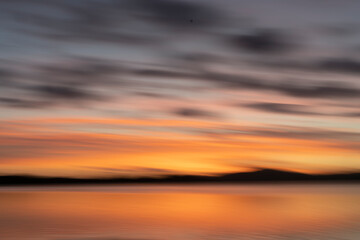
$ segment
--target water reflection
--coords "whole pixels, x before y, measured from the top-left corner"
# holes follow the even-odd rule
[[[138,239],[172,239],[176,240],[203,239],[358,239],[360,235],[360,197],[358,185],[346,186],[320,187],[328,190],[317,193],[316,188],[303,186],[260,186],[255,187],[227,186],[209,186],[203,188],[207,191],[194,191],[194,187],[180,187],[167,191],[155,186],[142,188],[136,192],[128,191],[130,187],[113,187],[104,191],[95,191],[90,187],[75,191],[68,191],[72,188],[59,188],[54,191],[39,191],[39,189],[10,191],[4,190],[0,191],[0,239]],[[252,188],[256,190],[246,191]]]

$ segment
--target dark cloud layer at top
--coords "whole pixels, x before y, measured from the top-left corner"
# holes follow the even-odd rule
[[[157,26],[167,26],[167,30],[179,27],[189,29],[201,29],[210,26],[219,21],[221,14],[211,7],[197,3],[174,0],[122,0],[120,1],[100,0],[81,2],[77,2],[65,0],[59,1],[34,1],[24,2],[24,6],[36,7],[40,9],[47,8],[49,12],[39,11],[32,11],[30,12],[23,8],[19,8],[10,12],[19,22],[23,23],[27,27],[19,28],[21,32],[55,41],[76,42],[106,43],[119,45],[130,44],[144,45],[148,44],[155,45],[163,40],[158,37],[159,29],[155,30]],[[146,32],[142,28],[144,23],[148,26]]]
[[[152,20],[162,25],[173,27],[204,27],[212,24],[218,21],[219,15],[212,8],[192,2],[188,1],[168,0],[130,0],[129,5],[134,7],[132,8],[136,10],[140,10],[140,12],[144,18],[148,17],[148,19]]]
[[[58,41],[65,41],[58,44],[62,46],[75,43],[69,50],[90,47],[76,44],[92,41],[96,47],[87,50],[95,49],[100,58],[71,58],[53,63],[36,65],[27,76],[13,77],[19,72],[0,67],[0,84],[8,89],[22,90],[25,96],[6,94],[0,99],[0,104],[10,107],[33,107],[54,106],[71,103],[89,103],[111,99],[112,95],[120,96],[123,92],[142,93],[151,92],[148,96],[165,101],[169,100],[176,90],[173,83],[186,86],[190,98],[196,98],[198,93],[192,85],[200,85],[204,91],[213,90],[214,84],[221,89],[231,89],[244,92],[248,90],[269,94],[277,94],[306,99],[322,99],[336,101],[345,101],[360,98],[360,87],[354,82],[343,83],[340,77],[337,81],[309,79],[305,76],[270,76],[278,73],[278,69],[293,68],[304,72],[315,70],[320,72],[349,73],[360,73],[360,62],[355,58],[300,58],[294,62],[284,59],[282,53],[297,52],[298,38],[294,43],[294,29],[262,24],[255,21],[246,27],[239,19],[232,23],[221,21],[229,17],[221,6],[214,8],[218,3],[202,1],[162,0],[123,0],[119,1],[105,0],[81,1],[59,0],[49,1],[33,0],[31,1],[16,1],[19,7],[9,2],[5,6],[12,6],[7,13],[18,20],[20,32],[28,33]],[[317,114],[298,106],[281,103],[260,103],[246,106],[255,109],[276,113],[309,115]],[[243,62],[236,62],[221,50],[228,51],[230,46],[235,56],[241,57],[241,61],[247,62],[248,58],[263,61],[270,61],[267,70],[261,63],[256,66],[268,71],[269,80],[256,74],[241,73]],[[214,113],[185,107],[172,111],[176,116],[198,117],[211,117]],[[161,45],[163,39],[167,45],[163,53],[153,48],[157,53],[142,52],[125,44],[137,44],[151,48],[150,42]],[[115,61],[105,60],[107,56],[114,54],[107,48],[102,53],[102,46],[110,47],[114,52],[125,45],[119,58],[123,58],[124,66]],[[138,65],[129,56],[138,51],[141,61],[149,56],[155,60],[152,64]],[[216,70],[232,65],[241,72],[234,74]],[[190,33],[178,39],[184,40],[185,45],[177,46],[177,34]],[[197,32],[207,33],[204,38],[197,39]],[[214,26],[222,26],[218,29],[213,28],[211,33],[204,31]],[[156,61],[161,58],[162,62],[158,66]],[[208,47],[198,51],[203,45]],[[22,66],[13,66],[16,70]],[[215,48],[219,53],[211,50]]]
[[[33,4],[39,8],[43,7],[47,7],[50,13],[38,11],[34,11],[30,13],[23,9],[19,10],[13,11],[13,15],[21,22],[31,27],[20,29],[22,32],[49,39],[59,41],[67,41],[72,42],[76,41],[87,42],[94,42],[120,44],[144,44],[150,41],[149,37],[144,37],[124,31],[123,27],[126,15],[121,6],[111,1],[95,1],[87,2],[86,4],[82,3],[64,0],[64,1],[29,2],[29,4]],[[59,15],[59,11],[64,13]],[[33,25],[36,29],[30,26]]]

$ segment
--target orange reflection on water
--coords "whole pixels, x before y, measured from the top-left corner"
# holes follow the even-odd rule
[[[162,237],[177,233],[192,232],[204,232],[208,233],[231,232],[240,234],[291,234],[301,232],[307,233],[317,231],[330,232],[334,229],[345,228],[352,224],[359,222],[360,216],[360,195],[342,194],[287,193],[284,188],[285,193],[265,194],[260,192],[248,194],[205,192],[201,193],[187,192],[139,192],[135,193],[121,192],[14,192],[0,193],[0,232],[6,236],[32,236],[98,234],[110,233],[114,236],[122,235],[143,237],[150,236],[155,238]]]

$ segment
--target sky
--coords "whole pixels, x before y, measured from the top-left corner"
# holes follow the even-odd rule
[[[360,30],[359,1],[347,0],[189,0],[12,0],[0,2],[0,175],[25,174],[49,176],[89,177],[96,176],[139,176],[177,174],[190,174],[207,175],[246,171],[261,168],[272,168],[313,173],[356,171],[360,170]]]

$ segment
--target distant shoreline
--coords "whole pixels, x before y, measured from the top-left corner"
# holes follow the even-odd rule
[[[262,169],[257,171],[251,172],[234,173],[216,176],[177,175],[170,175],[159,178],[152,177],[130,178],[119,177],[115,178],[86,178],[88,179],[72,178],[46,177],[28,176],[0,176],[0,186],[39,186],[80,185],[90,185],[119,184],[123,185],[146,184],[157,184],[161,185],[176,184],[251,184],[255,183],[264,184],[270,184],[287,183],[291,184],[300,183],[302,184],[307,183],[360,183],[360,173],[346,173],[317,175],[269,169]]]

